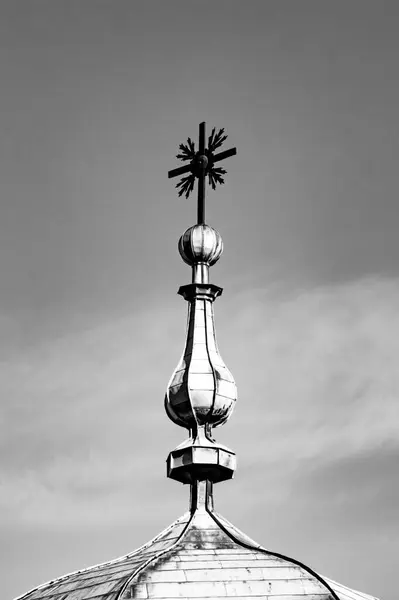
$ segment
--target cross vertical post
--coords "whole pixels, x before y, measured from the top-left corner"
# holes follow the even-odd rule
[[[198,188],[197,218],[197,224],[205,224],[205,172],[207,164],[207,160],[205,156],[205,122],[201,122],[199,126],[199,159]]]

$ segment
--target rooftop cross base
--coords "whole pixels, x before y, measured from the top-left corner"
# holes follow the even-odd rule
[[[223,243],[220,233],[205,223],[201,222],[188,228],[179,239],[178,248],[183,261],[192,267],[192,283],[180,287],[178,293],[189,303],[185,349],[181,358],[169,382],[165,397],[165,408],[169,417],[174,423],[187,429],[190,433],[190,437],[170,453],[167,460],[167,476],[184,484],[196,485],[196,482],[206,481],[213,483],[231,479],[235,473],[236,459],[234,452],[214,440],[211,433],[212,429],[226,422],[233,411],[237,396],[237,391],[234,379],[221,357],[216,341],[214,322],[214,302],[223,292],[222,288],[209,282],[209,268],[217,262],[223,251]]]

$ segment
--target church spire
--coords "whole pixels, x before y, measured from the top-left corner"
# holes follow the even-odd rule
[[[213,188],[225,182],[222,177],[226,172],[224,168],[213,166],[218,162],[237,153],[235,148],[214,154],[227,138],[223,129],[218,132],[214,129],[208,139],[208,147],[205,149],[205,122],[199,125],[199,148],[196,153],[194,142],[189,138],[186,144],[181,144],[178,158],[190,164],[169,172],[169,177],[184,175],[176,187],[180,188],[179,195],[190,196],[198,179],[198,197],[197,224],[187,229],[180,239],[178,246],[181,257],[192,269],[192,283],[181,287],[178,292],[188,303],[188,323],[186,340],[183,355],[174,372],[167,388],[165,399],[165,409],[171,421],[189,430],[189,438],[169,454],[167,461],[167,473],[169,477],[178,481],[191,484],[191,507],[193,511],[201,504],[210,504],[212,500],[212,484],[233,477],[236,464],[235,454],[212,438],[212,429],[226,422],[232,413],[237,397],[236,386],[232,375],[222,360],[216,342],[214,322],[213,303],[222,292],[221,288],[209,282],[209,269],[221,256],[223,249],[222,238],[217,231],[205,223],[205,189],[206,177]]]

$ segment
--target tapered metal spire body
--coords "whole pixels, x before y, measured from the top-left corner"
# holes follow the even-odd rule
[[[214,128],[205,149],[205,123],[201,123],[199,129],[199,151],[195,153],[194,143],[189,138],[186,146],[181,145],[182,156],[187,160],[186,155],[193,157],[190,166],[191,175],[178,184],[188,197],[190,190],[187,181],[191,177],[191,191],[194,177],[198,178],[197,224],[187,229],[180,239],[178,246],[181,257],[192,269],[192,283],[181,287],[178,292],[188,303],[188,322],[185,346],[182,357],[170,379],[165,398],[165,409],[171,421],[189,430],[189,438],[168,455],[167,466],[168,476],[184,483],[191,483],[197,490],[199,481],[208,481],[207,494],[212,483],[232,478],[235,468],[235,453],[215,441],[212,436],[212,429],[225,423],[232,413],[237,397],[237,392],[234,379],[220,355],[216,341],[213,306],[215,299],[223,293],[221,288],[209,282],[209,270],[219,259],[223,251],[222,238],[217,231],[205,223],[205,175],[212,181],[215,174],[211,175],[215,159],[211,150],[221,145],[226,138],[221,130],[217,135]],[[182,170],[175,170],[170,176],[182,174]],[[192,499],[196,495],[192,490]],[[235,148],[229,153],[236,153]]]

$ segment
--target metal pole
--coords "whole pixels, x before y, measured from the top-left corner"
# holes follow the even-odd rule
[[[197,218],[198,224],[205,224],[205,173],[206,165],[201,157],[203,157],[205,153],[205,122],[201,122],[199,126],[199,145],[200,167],[200,171],[198,179],[198,195]]]

